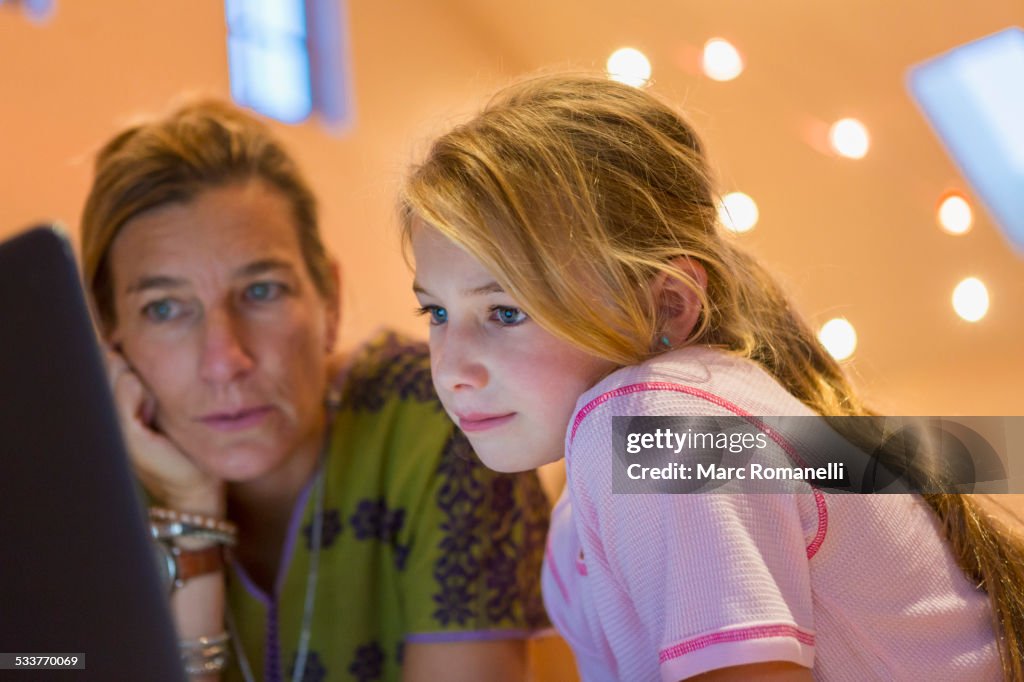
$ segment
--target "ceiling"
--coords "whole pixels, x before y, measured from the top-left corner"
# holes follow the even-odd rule
[[[724,191],[741,190],[757,200],[761,218],[754,231],[738,237],[778,272],[805,315],[818,326],[833,316],[846,316],[858,331],[859,347],[848,367],[880,405],[922,405],[954,412],[1024,413],[1024,402],[1018,394],[1024,375],[1024,256],[1015,253],[980,207],[972,231],[956,238],[939,230],[934,216],[940,196],[950,188],[970,191],[912,101],[904,84],[908,68],[941,52],[1012,25],[1024,26],[1024,2],[1017,0],[972,2],[905,2],[870,0],[851,2],[634,0],[626,4],[603,0],[520,0],[513,3],[490,0],[447,0],[454,11],[496,49],[525,70],[556,68],[601,68],[610,53],[623,45],[638,48],[651,59],[653,91],[680,105],[704,135]],[[855,162],[820,152],[828,124],[847,115],[861,119],[870,131],[872,146],[866,158]],[[700,75],[702,44],[711,37],[725,37],[743,53],[747,68],[738,79],[721,84]],[[991,296],[990,314],[974,325],[957,318],[949,301],[955,284],[968,275],[984,280]],[[969,403],[956,397],[966,391],[972,398]]]
[[[934,210],[941,194],[964,183],[905,91],[907,68],[965,42],[1024,22],[1024,0],[633,0],[624,6],[607,0],[348,0],[347,5],[355,120],[342,134],[332,135],[317,122],[275,127],[306,170],[321,202],[325,239],[341,259],[345,282],[344,342],[355,344],[381,323],[423,334],[424,323],[411,315],[410,277],[395,240],[394,189],[429,137],[478,105],[499,82],[539,69],[602,68],[610,52],[626,44],[643,50],[653,63],[653,90],[683,108],[705,137],[724,191],[743,190],[758,202],[761,218],[754,231],[737,237],[775,271],[812,324],[845,315],[857,329],[860,346],[847,367],[874,406],[893,414],[1023,414],[1024,264],[981,210],[971,233],[955,238],[937,229]],[[58,217],[74,232],[89,183],[91,155],[99,143],[137,113],[160,112],[185,91],[229,95],[223,3],[198,0],[146,4],[133,0],[96,0],[80,3],[58,1],[51,20],[35,25],[6,3],[0,10],[0,85],[11,106],[0,107],[0,238],[39,217]],[[828,123],[850,115],[867,123],[873,148],[858,162],[819,152]],[[701,45],[714,36],[726,37],[742,51],[748,68],[737,80],[720,84],[698,74]],[[976,325],[959,320],[949,304],[954,284],[972,274],[986,281],[991,297],[991,312]]]

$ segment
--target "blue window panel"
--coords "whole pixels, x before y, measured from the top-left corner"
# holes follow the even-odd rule
[[[1014,27],[959,47],[914,67],[909,74],[909,89],[927,119],[965,177],[986,205],[996,223],[1019,253],[1024,255],[1024,30]]]
[[[306,0],[308,16],[308,40],[311,57],[314,107],[322,120],[334,130],[339,131],[351,125],[353,121],[353,114],[349,48],[347,41],[348,32],[347,19],[343,8],[345,0]]]
[[[313,109],[309,55],[307,45],[305,8],[303,0],[226,0],[226,10],[228,29],[228,51],[232,96],[238,102],[263,114],[287,123],[297,123],[306,119]]]
[[[54,0],[22,0],[22,3],[28,13],[34,20],[41,21],[48,19],[54,8]]]
[[[48,20],[51,16],[54,10],[54,0],[13,0],[13,2],[8,2],[4,0],[0,0],[0,6],[10,4],[22,7],[24,11],[33,22],[42,23]]]

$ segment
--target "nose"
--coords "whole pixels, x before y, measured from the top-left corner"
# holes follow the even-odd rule
[[[202,342],[199,372],[203,380],[212,383],[227,383],[247,373],[254,365],[254,360],[248,346],[243,325],[228,307],[208,309],[204,316]]]
[[[439,392],[461,392],[472,389],[483,389],[488,383],[489,377],[484,357],[481,340],[475,330],[466,325],[458,325],[450,321],[439,331],[431,335],[430,348],[434,381]]]

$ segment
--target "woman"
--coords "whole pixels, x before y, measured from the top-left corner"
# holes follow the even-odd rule
[[[770,276],[719,227],[708,165],[698,136],[680,115],[648,92],[602,78],[566,75],[532,79],[505,89],[474,119],[439,138],[406,182],[403,198],[404,233],[416,259],[416,295],[429,322],[433,377],[442,401],[489,467],[519,472],[565,458],[569,484],[554,513],[545,570],[544,594],[549,614],[575,652],[584,680],[759,680],[1024,679],[1024,542],[981,512],[972,498],[955,494],[827,495],[805,483],[768,494],[617,494],[613,476],[622,461],[615,418],[674,417],[734,420],[766,436],[773,457],[797,452],[763,418],[870,415],[833,359],[826,353]],[[678,461],[695,469],[689,450]]]
[[[426,349],[387,333],[340,363],[333,355],[339,315],[337,266],[326,256],[318,231],[316,201],[293,161],[263,125],[230,105],[199,101],[162,119],[129,128],[111,139],[97,156],[95,178],[82,218],[84,275],[104,338],[111,348],[111,380],[133,462],[154,508],[150,515],[182,572],[172,599],[186,667],[198,679],[286,679],[523,679],[524,637],[545,621],[536,583],[546,521],[545,498],[534,475],[499,476],[486,472],[445,416],[431,387]],[[226,568],[219,549],[233,545]]]

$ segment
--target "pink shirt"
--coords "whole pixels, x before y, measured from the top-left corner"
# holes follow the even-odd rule
[[[756,364],[708,348],[688,348],[665,354],[645,364],[618,370],[580,398],[566,437],[568,485],[553,514],[543,578],[545,603],[552,621],[573,648],[583,680],[676,681],[714,669],[770,661],[789,661],[812,668],[816,680],[999,680],[1001,670],[987,595],[969,582],[957,566],[927,505],[918,496],[825,494],[810,489],[800,494],[612,494],[612,415],[738,415],[781,416],[813,414]]]

